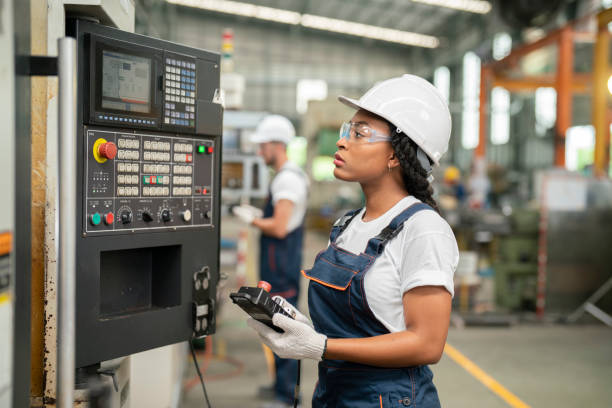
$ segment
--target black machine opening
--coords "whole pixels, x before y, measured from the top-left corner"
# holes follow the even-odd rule
[[[151,113],[151,89],[152,61],[148,58],[127,54],[109,50],[103,50],[102,55],[102,93],[101,104],[102,108],[129,112],[146,113]]]
[[[100,318],[109,318],[135,312],[175,306],[180,304],[181,260],[181,246],[172,246],[106,251],[100,253]]]

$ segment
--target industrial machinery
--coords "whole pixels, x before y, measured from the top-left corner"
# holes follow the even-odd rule
[[[215,298],[219,275],[219,225],[222,107],[219,101],[219,54],[205,51],[118,30],[89,22],[76,20],[72,28],[77,41],[77,155],[76,272],[76,367],[83,367],[114,358],[212,333],[215,329]]]

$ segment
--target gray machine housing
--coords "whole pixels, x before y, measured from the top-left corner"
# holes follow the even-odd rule
[[[219,88],[219,54],[130,33],[89,22],[76,20],[70,29],[77,40],[78,63],[77,126],[77,221],[76,367],[83,367],[114,358],[212,333],[215,329],[215,303],[219,272],[221,135],[222,131],[222,106],[214,101]],[[151,60],[151,106],[147,114],[100,108],[96,101],[102,75],[94,47],[107,47]],[[110,159],[100,164],[92,154],[92,143],[102,138],[108,142],[130,144],[131,160]],[[192,102],[176,102],[176,110],[189,108],[193,115],[182,113],[182,119],[170,122],[169,101],[172,87],[176,87],[181,73],[188,74]],[[154,156],[162,162],[144,160],[145,155],[163,154],[145,150],[145,143],[152,147],[154,142],[167,149],[168,156]],[[177,156],[193,174],[178,177],[174,172]],[[181,67],[171,78],[168,63],[175,60],[187,61],[187,71]],[[122,174],[128,163],[134,163],[132,174]],[[131,187],[121,187],[125,179],[135,182]],[[191,163],[185,162],[188,149],[192,149]],[[152,178],[161,185],[148,185]],[[165,175],[155,176],[157,171],[165,171]],[[99,222],[101,212],[105,222]],[[207,152],[199,155],[197,149]]]

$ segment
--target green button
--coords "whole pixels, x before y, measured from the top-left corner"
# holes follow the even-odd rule
[[[199,146],[198,147],[198,153],[204,153],[205,151],[205,146],[201,145]]]
[[[163,176],[157,176],[157,184],[163,184]]]
[[[147,176],[143,176],[143,184],[149,184],[149,177]]]
[[[92,214],[91,217],[91,223],[95,226],[99,225],[101,222],[101,218],[100,214],[96,212],[97,213]]]

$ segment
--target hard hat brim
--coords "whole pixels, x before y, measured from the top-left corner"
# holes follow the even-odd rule
[[[357,100],[340,95],[339,97],[338,95],[338,100],[342,103],[352,108],[357,110],[362,109],[370,111],[367,109],[362,107]]]

